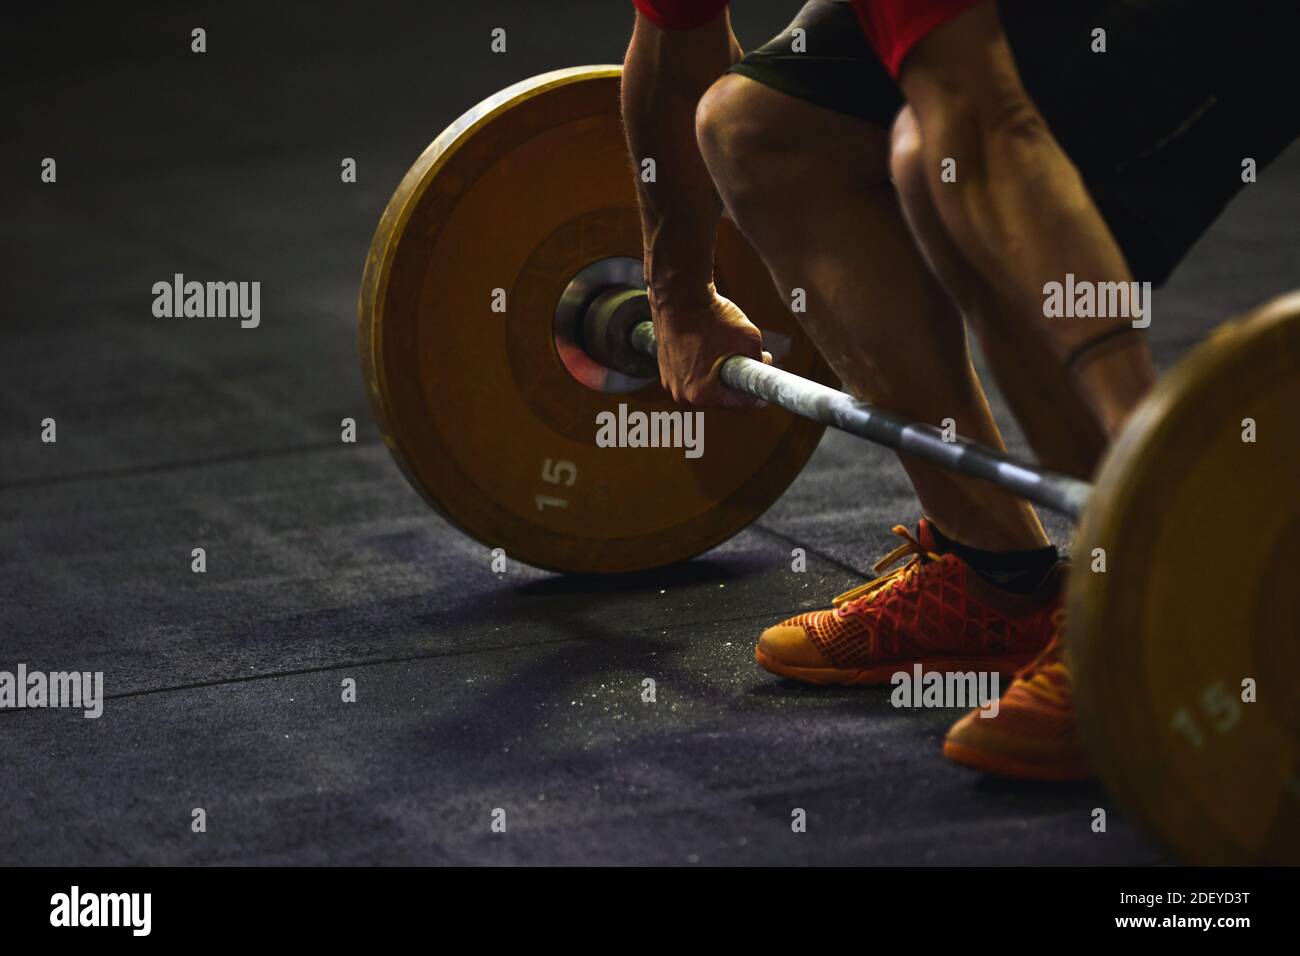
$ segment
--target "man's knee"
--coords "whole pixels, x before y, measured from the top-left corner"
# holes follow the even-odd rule
[[[927,197],[928,186],[925,179],[920,125],[911,106],[904,106],[899,112],[891,129],[889,162],[891,179],[905,207],[910,207]]]
[[[697,105],[695,120],[696,136],[703,157],[715,179],[732,175],[741,167],[743,158],[760,158],[773,149],[775,130],[761,106],[762,86],[747,78],[733,74],[725,74],[708,89]]]
[[[864,184],[888,184],[888,131],[858,119],[798,99],[743,76],[728,74],[713,84],[697,104],[696,133],[702,155],[722,195],[731,203],[765,195],[784,187],[807,188],[818,183],[833,188],[856,188]]]
[[[946,98],[930,98],[924,105],[914,104],[904,110],[896,124],[891,149],[891,171],[904,205],[923,200],[930,203],[943,227],[968,257],[978,257],[976,248],[990,241],[998,223],[987,220],[978,213],[992,201],[992,183],[1011,174],[1023,177],[1050,169],[1050,156],[1057,150],[1047,122],[1024,90],[1005,87],[995,92],[954,92]]]

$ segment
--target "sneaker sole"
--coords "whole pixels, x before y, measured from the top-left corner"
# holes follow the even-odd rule
[[[918,663],[924,672],[995,671],[1004,676],[1011,676],[1029,663],[1037,656],[1037,652],[1012,658],[941,658],[907,661],[897,661],[866,668],[812,668],[787,665],[755,647],[755,659],[759,666],[776,675],[806,683],[822,685],[879,685],[891,683],[893,675],[901,671],[909,674]]]
[[[943,751],[945,758],[969,769],[996,776],[1016,779],[1055,782],[1073,782],[1091,780],[1095,775],[1086,764],[1081,764],[1077,758],[1050,764],[1034,763],[1020,760],[1012,756],[974,749],[951,741],[945,741]]]

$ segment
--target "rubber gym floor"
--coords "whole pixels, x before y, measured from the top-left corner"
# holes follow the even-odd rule
[[[8,12],[9,146],[2,152],[6,299],[0,353],[0,669],[104,671],[107,700],[101,720],[57,710],[0,711],[0,862],[30,864],[1123,864],[1165,862],[1165,855],[1116,815],[1105,835],[1091,832],[1091,808],[1110,805],[1099,785],[1039,786],[983,780],[941,759],[940,742],[956,711],[895,711],[885,689],[812,689],[776,680],[753,664],[757,631],[862,581],[918,507],[892,454],[833,432],[783,499],[743,534],[706,556],[667,570],[616,579],[566,578],[513,565],[503,577],[490,572],[486,549],[446,526],[405,483],[372,426],[355,359],[355,306],[362,263],[380,212],[401,174],[440,129],[475,102],[516,80],[565,65],[620,61],[631,19],[626,3],[561,4],[543,18],[527,3],[423,4],[228,2]],[[1156,299],[1152,339],[1163,369],[1221,321],[1295,284],[1300,152],[1290,150],[1232,205]],[[153,317],[151,286],[175,274],[261,280],[263,325]],[[749,0],[735,17],[741,41],[752,46],[784,27],[793,4]],[[494,26],[508,28],[508,53],[493,56],[486,39]],[[357,158],[359,183],[340,183],[341,158]],[[208,30],[208,53],[188,52],[192,27]],[[794,545],[809,550],[807,573],[788,571]],[[357,444],[339,442],[342,418],[360,422]],[[57,184],[39,182],[43,157],[58,159]],[[207,574],[190,572],[192,548],[208,550]],[[507,809],[508,833],[490,832],[492,809]],[[57,419],[57,444],[40,442],[43,418]],[[995,393],[1014,451],[1027,451]],[[358,682],[357,703],[340,703],[343,679]],[[643,678],[657,681],[657,703],[640,702]],[[807,810],[807,833],[791,832],[794,807]],[[193,809],[206,810],[207,833],[191,832]],[[1048,517],[1055,540],[1067,543],[1068,525]]]

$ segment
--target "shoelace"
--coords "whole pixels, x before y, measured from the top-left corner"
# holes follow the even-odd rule
[[[905,540],[898,547],[873,565],[873,571],[879,575],[872,580],[835,597],[831,605],[839,615],[858,613],[875,600],[885,591],[902,586],[911,580],[924,565],[940,559],[941,555],[926,550],[904,525],[894,525],[892,532]],[[886,570],[909,556],[907,563],[892,570]]]
[[[1068,673],[1065,666],[1063,635],[1066,614],[1062,608],[1053,613],[1052,622],[1054,633],[1052,639],[1039,655],[1016,674],[1016,681],[1022,684],[1029,692],[1060,706],[1068,705]]]

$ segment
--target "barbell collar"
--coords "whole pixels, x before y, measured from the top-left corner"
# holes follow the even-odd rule
[[[719,376],[728,387],[763,400],[798,415],[961,474],[986,480],[1027,500],[1079,521],[1092,491],[1092,485],[1074,477],[1041,469],[982,445],[958,437],[946,441],[939,429],[888,413],[850,395],[739,354],[724,361]],[[631,347],[647,356],[655,356],[657,345],[652,321],[644,320],[632,328]]]
[[[580,331],[582,347],[590,357],[608,368],[634,378],[655,379],[658,375],[655,352],[645,353],[633,348],[631,334],[635,326],[649,318],[648,298],[644,290],[629,286],[615,285],[600,291],[582,313],[583,318]]]

